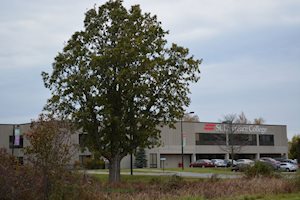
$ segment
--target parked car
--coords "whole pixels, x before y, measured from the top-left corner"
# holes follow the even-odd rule
[[[224,159],[224,161],[226,165],[226,167],[236,166],[237,164],[235,160],[228,159]],[[233,165],[232,163],[233,161]]]
[[[277,163],[270,162],[263,160],[259,160],[257,161],[263,163],[268,166],[272,169],[274,170],[278,170],[280,166],[281,165],[275,164]]]
[[[203,167],[201,168],[210,167],[215,167],[214,163],[209,160],[205,159],[201,159],[199,160],[198,160],[194,162],[193,161],[190,165],[190,167]]]
[[[297,171],[298,167],[297,165],[286,162],[282,162],[281,164],[280,162],[280,170],[291,172],[292,171]]]
[[[262,162],[266,162],[267,163],[275,169],[276,169],[276,170],[280,168],[280,162],[272,158],[267,157],[264,157],[260,158],[261,163]]]
[[[236,161],[236,165],[233,166],[231,170],[234,171],[243,171],[247,168],[254,165],[254,161],[249,159],[239,159],[237,160]]]
[[[230,169],[233,171],[245,171],[248,167],[252,166],[252,164],[246,163],[238,163]]]
[[[288,159],[283,159],[285,160],[280,161],[284,163],[286,162],[296,165],[298,165],[296,160]]]
[[[226,167],[227,166],[227,162],[226,164],[225,161],[222,159],[213,159],[211,160],[216,167]]]
[[[286,158],[280,157],[275,157],[277,158],[272,158],[275,160],[280,162],[284,162],[285,159],[286,161]]]
[[[237,166],[238,164],[253,165],[254,165],[254,161],[249,159],[240,159],[236,160],[236,162]]]

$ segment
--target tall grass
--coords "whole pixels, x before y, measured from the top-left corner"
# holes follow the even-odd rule
[[[262,196],[267,195],[272,195],[290,193],[299,191],[295,184],[291,180],[274,178],[256,178],[250,179],[244,178],[223,180],[216,177],[209,179],[197,181],[187,181],[180,177],[174,176],[168,178],[160,179],[157,177],[152,178],[149,182],[141,181],[143,182],[123,182],[116,185],[111,185],[106,182],[102,182],[94,184],[89,188],[90,192],[89,193],[99,197],[95,199],[133,199],[131,200],[140,199],[144,200],[157,199],[164,199],[168,200],[181,199],[223,199],[227,198],[229,199],[240,196],[245,196],[258,195]],[[98,186],[98,191],[94,188]]]

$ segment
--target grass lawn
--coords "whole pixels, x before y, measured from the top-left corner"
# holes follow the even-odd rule
[[[236,172],[232,172],[230,168],[184,168],[184,170],[183,170],[180,168],[166,168],[165,170],[154,168],[144,168],[140,169],[133,169],[133,173],[154,173],[179,172],[185,172],[198,173],[202,173],[221,174],[236,174]],[[130,171],[130,169],[121,169],[121,173],[129,173]],[[108,169],[99,169],[94,171],[103,172],[108,172]]]
[[[233,172],[232,173],[231,168],[184,168],[184,170],[183,170],[180,168],[169,168],[165,170],[168,171],[176,171],[180,172],[184,171],[185,172],[200,173],[204,173],[221,174],[234,174],[237,172]]]
[[[159,176],[139,175],[132,175],[134,176],[128,175],[121,175],[121,180],[122,182],[131,183],[135,183],[139,182],[144,183],[155,182],[159,182],[164,183],[162,182],[167,182],[170,180],[170,176],[163,176],[165,175]],[[93,174],[91,176],[102,182],[108,182],[108,175],[106,174]],[[202,179],[197,178],[183,178],[183,180],[188,181],[198,181]]]

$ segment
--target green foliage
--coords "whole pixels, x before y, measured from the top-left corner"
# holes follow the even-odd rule
[[[147,162],[145,150],[144,148],[138,148],[138,149],[135,156],[135,166],[138,168],[142,168],[147,167]]]
[[[298,163],[300,160],[300,135],[295,135],[289,143],[289,150],[288,157],[291,159],[298,159]]]
[[[97,159],[87,159],[84,164],[84,167],[87,169],[105,169],[105,162],[103,160]]]
[[[270,166],[267,164],[263,162],[258,161],[252,166],[246,167],[244,171],[245,175],[250,178],[259,177],[272,177],[276,174],[274,174],[274,169]]]
[[[128,10],[123,6],[121,0],[111,0],[98,8],[94,8],[86,12],[83,31],[75,32],[62,51],[57,55],[53,64],[53,70],[51,74],[43,72],[42,74],[46,88],[51,90],[53,96],[49,99],[46,109],[63,118],[72,119],[78,127],[87,133],[87,146],[92,153],[98,152],[108,160],[114,175],[118,174],[120,160],[139,146],[150,147],[159,144],[160,132],[157,125],[173,125],[175,121],[183,116],[184,108],[188,106],[190,102],[188,95],[190,91],[188,85],[199,80],[199,66],[201,61],[189,55],[189,49],[173,44],[168,47],[165,36],[168,32],[163,30],[156,16],[152,16],[148,13],[143,13],[138,5],[133,6]]]
[[[163,181],[161,177],[159,176],[154,176],[156,177],[152,177],[149,182],[152,186],[152,184],[159,185],[157,184],[162,184]]]

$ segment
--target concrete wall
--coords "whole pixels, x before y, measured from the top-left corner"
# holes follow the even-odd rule
[[[196,161],[196,154],[226,154],[219,145],[196,145],[196,133],[219,133],[217,127],[224,125],[219,123],[191,122],[182,122],[182,129],[184,141],[184,146],[183,150],[184,154],[184,161],[185,167],[188,167],[191,161]],[[175,129],[171,129],[166,126],[161,128],[161,146],[156,148],[146,150],[148,165],[150,168],[150,154],[156,153],[157,157],[157,167],[160,168],[161,163],[160,158],[166,158],[165,167],[178,167],[178,165],[181,161],[181,123],[179,122],[175,124]],[[286,126],[278,125],[261,125],[259,130],[264,130],[264,132],[259,132],[252,131],[251,134],[257,134],[257,141],[260,134],[267,134],[274,135],[274,146],[260,146],[259,144],[255,146],[244,146],[239,153],[242,154],[255,154],[257,159],[262,154],[279,154],[286,157],[288,150],[288,144]],[[5,148],[11,154],[12,150],[9,146],[9,136],[13,134],[13,124],[0,124],[0,148]],[[71,165],[75,160],[80,160],[79,156],[92,155],[88,150],[83,152],[77,151],[74,156]],[[121,161],[121,168],[130,168],[130,157],[128,156]],[[21,124],[19,125],[22,135],[30,130],[30,123],[26,124]],[[79,135],[82,131],[78,130],[72,136],[72,140],[74,144],[79,144]],[[22,157],[23,153],[22,149],[14,149],[14,155],[18,157]],[[210,124],[214,129],[207,129],[207,124]],[[24,138],[24,146],[28,145],[28,141]],[[252,127],[256,125],[248,125]]]
[[[288,150],[288,142],[287,137],[286,126],[282,125],[262,125],[258,126],[258,131],[255,131],[257,125],[241,125],[245,130],[250,127],[251,132],[250,133],[246,131],[241,133],[249,134],[253,134],[257,135],[257,146],[243,146],[238,153],[242,155],[245,154],[254,154],[256,159],[260,158],[260,154],[279,154],[282,156],[287,156]],[[189,160],[195,161],[197,154],[226,154],[226,158],[230,157],[229,156],[220,145],[196,145],[196,133],[215,133],[224,134],[224,132],[218,131],[217,127],[221,127],[224,125],[220,123],[190,122],[182,122],[182,130],[185,142],[184,150],[185,160],[185,166],[189,165]],[[175,123],[175,129],[171,129],[167,127],[161,128],[161,134],[162,144],[159,148],[149,149],[147,152],[148,154],[153,153],[157,153],[158,161],[158,167],[160,167],[159,158],[164,155],[168,155],[166,163],[169,167],[177,167],[179,162],[181,162],[181,122]],[[274,135],[274,146],[263,146],[259,145],[259,135],[264,135]],[[215,124],[209,127],[215,127],[210,129],[206,128],[207,124]]]

